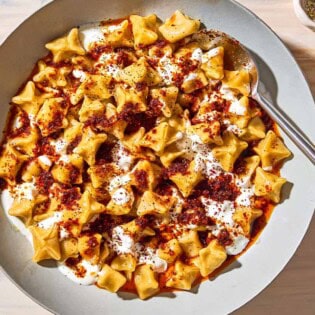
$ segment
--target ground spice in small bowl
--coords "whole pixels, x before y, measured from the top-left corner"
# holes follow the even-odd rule
[[[313,20],[315,20],[315,0],[305,0],[304,3],[305,12],[306,12],[309,17]]]

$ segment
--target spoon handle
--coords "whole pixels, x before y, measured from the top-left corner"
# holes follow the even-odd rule
[[[287,135],[296,145],[308,158],[314,166],[315,162],[315,147],[313,143],[304,135],[303,131],[290,120],[285,114],[265,98],[257,93],[254,97],[261,105],[267,113],[282,129]]]

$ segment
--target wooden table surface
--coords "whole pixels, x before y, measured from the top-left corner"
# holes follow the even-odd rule
[[[253,315],[268,314],[273,315],[284,314],[315,315],[315,309],[315,220],[313,219],[308,232],[298,250],[287,266],[275,280],[266,289],[250,302],[234,313],[238,315],[255,314]],[[277,33],[292,52],[303,71],[310,85],[313,94],[315,97],[315,33],[301,25],[293,10],[292,0],[240,0],[239,2],[247,7],[260,17]],[[41,315],[50,314],[17,289],[0,270],[0,315]],[[0,43],[26,18],[50,0],[0,0]]]

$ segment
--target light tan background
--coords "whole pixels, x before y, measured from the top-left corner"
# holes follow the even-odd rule
[[[270,286],[249,303],[234,313],[236,315],[258,315],[263,314],[278,315],[286,314],[315,315],[315,220],[314,219],[304,240],[293,258],[283,271],[273,282]],[[313,96],[315,96],[315,33],[301,25],[295,15],[293,9],[292,0],[240,0],[239,2],[247,7],[264,20],[281,38],[292,52],[303,70],[312,90]],[[32,301],[15,287],[0,270],[0,315],[44,315],[51,314]],[[0,0],[0,43],[28,16],[50,0]],[[297,209],[298,212],[304,209]]]

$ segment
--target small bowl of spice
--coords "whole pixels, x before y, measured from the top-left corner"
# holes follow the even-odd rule
[[[315,31],[315,0],[293,0],[294,8],[297,16],[303,24],[314,31]]]

